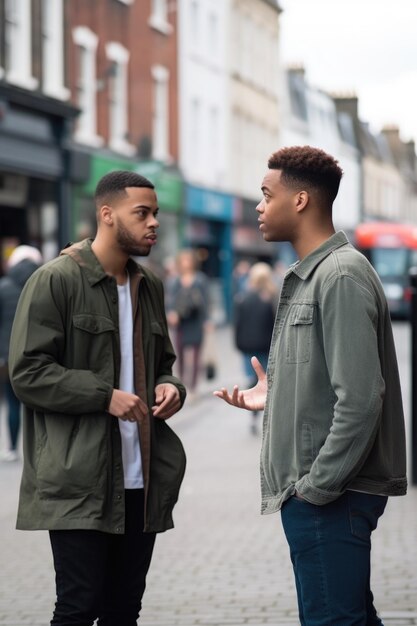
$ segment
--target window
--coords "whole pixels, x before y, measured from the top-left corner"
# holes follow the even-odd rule
[[[63,4],[62,0],[43,0],[42,5],[42,34],[43,38],[42,57],[43,91],[49,95],[55,97],[62,99],[68,99],[70,94],[68,90],[64,87],[64,48],[63,25]]]
[[[157,65],[152,67],[152,74],[154,82],[153,124],[153,158],[160,160],[165,160],[169,158],[169,93],[168,89],[169,85],[169,72],[165,67]]]
[[[209,137],[210,145],[210,158],[214,166],[217,162],[219,158],[219,116],[217,107],[213,106],[210,108],[209,119],[209,123],[210,133]]]
[[[218,18],[215,13],[211,13],[209,17],[208,38],[208,44],[209,48],[208,53],[212,58],[218,58]]]
[[[200,44],[199,37],[199,27],[200,15],[198,0],[192,0],[191,4],[190,13],[190,31],[192,44],[193,48],[198,48],[199,42]]]
[[[0,79],[4,78],[5,56],[5,39],[4,41],[5,33],[4,25],[5,23],[5,11],[4,0],[0,0]]]
[[[36,89],[38,82],[32,75],[31,40],[31,0],[6,0],[5,5],[5,67],[8,82],[15,84],[28,89]]]
[[[168,22],[168,0],[152,0],[151,5],[151,15],[149,21],[150,26],[163,33],[167,35],[172,32],[172,26]]]
[[[193,98],[190,104],[190,134],[188,143],[190,150],[189,158],[190,160],[190,165],[193,164],[194,169],[198,171],[201,163],[202,149],[201,132],[202,128],[201,121],[201,103],[197,98]]]
[[[110,62],[108,73],[110,95],[109,102],[109,120],[110,134],[109,141],[110,147],[116,151],[131,155],[135,154],[135,147],[129,144],[127,140],[128,132],[128,82],[127,69],[129,58],[129,53],[121,44],[114,42],[106,44],[106,53],[107,57]]]
[[[98,38],[89,28],[80,26],[75,28],[73,32],[73,38],[78,50],[77,101],[77,103],[81,110],[78,120],[75,136],[78,141],[92,145],[98,146],[102,145],[102,139],[97,136],[97,126],[96,93],[97,88],[96,77],[96,51],[98,42]]]

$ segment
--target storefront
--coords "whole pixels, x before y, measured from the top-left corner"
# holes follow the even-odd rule
[[[0,242],[2,266],[13,247],[22,243],[38,246],[46,260],[55,256],[68,239],[69,233],[70,172],[66,142],[70,133],[70,121],[78,112],[73,106],[45,96],[8,85],[0,85]]]
[[[197,250],[202,263],[202,269],[210,279],[215,321],[221,322],[225,318],[230,320],[232,312],[232,269],[233,265],[232,244],[232,229],[234,202],[233,196],[212,190],[197,187],[187,184],[185,188],[185,204],[186,220],[184,226],[184,244]]]

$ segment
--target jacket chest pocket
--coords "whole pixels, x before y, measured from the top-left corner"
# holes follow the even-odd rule
[[[287,363],[301,363],[310,361],[313,322],[314,316],[314,304],[294,304],[289,311],[289,320],[286,351],[286,359]]]
[[[74,339],[74,349],[73,356],[76,363],[74,368],[86,369],[90,369],[95,372],[102,372],[102,370],[112,370],[113,360],[113,345],[115,334],[115,326],[111,318],[101,315],[86,313],[82,314],[77,314],[73,316]]]

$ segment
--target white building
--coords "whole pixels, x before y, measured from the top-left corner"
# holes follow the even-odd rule
[[[279,128],[279,20],[280,9],[277,0],[231,0],[229,32],[230,82],[230,150],[229,165],[230,184],[234,193],[246,198],[260,199],[260,185],[266,169],[268,156],[278,148]]]
[[[178,52],[179,74],[179,139],[180,167],[187,182],[203,186],[222,189],[226,184],[228,127],[229,123],[228,89],[226,55],[226,41],[229,0],[178,0]]]
[[[186,180],[196,184],[230,192],[254,199],[259,197],[259,188],[269,154],[277,148],[279,111],[278,100],[279,7],[276,0],[179,0],[178,22],[179,26],[179,40],[180,166]]]

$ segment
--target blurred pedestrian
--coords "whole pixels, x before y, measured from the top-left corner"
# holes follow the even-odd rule
[[[280,293],[284,281],[285,275],[288,269],[288,265],[282,260],[278,260],[275,264],[273,270],[273,279],[275,283],[279,293]]]
[[[171,285],[169,304],[169,309],[167,314],[169,323],[176,333],[176,347],[180,377],[190,390],[191,399],[195,396],[201,364],[201,352],[204,339],[206,325],[209,323],[209,303],[208,282],[207,278],[198,268],[197,258],[194,249],[182,249],[177,256],[177,267],[178,275]]]
[[[177,263],[175,256],[169,256],[164,259],[163,266],[163,278],[165,294],[165,304],[167,311],[171,311],[173,308],[173,301],[176,284],[178,278]]]
[[[18,457],[18,442],[21,418],[20,414],[21,410],[20,402],[14,392],[9,379],[8,372],[9,341],[16,309],[21,292],[27,280],[42,263],[42,256],[37,248],[26,245],[20,245],[15,248],[8,259],[6,275],[0,279],[0,356],[1,382],[7,406],[7,417],[9,440],[9,448],[0,452],[0,460],[5,461],[16,461]]]
[[[234,296],[245,291],[247,287],[249,273],[251,265],[247,259],[242,259],[237,262],[233,270],[233,294]]]
[[[146,257],[157,242],[158,206],[153,184],[141,175],[127,171],[112,171],[99,181],[95,195],[98,228],[94,241],[88,239],[65,248],[59,257],[43,266],[25,285],[16,313],[10,346],[10,377],[16,393],[24,405],[24,462],[18,513],[17,528],[24,530],[49,529],[55,569],[57,600],[51,625],[91,626],[98,617],[98,623],[127,626],[137,623],[156,534],[173,527],[172,510],[176,502],[185,467],[185,457],[181,442],[165,421],[180,409],[185,397],[185,388],[171,372],[175,357],[168,334],[162,282],[149,271],[131,260],[133,256]]]
[[[251,364],[251,357],[255,356],[266,371],[277,302],[278,291],[273,280],[273,273],[271,267],[266,263],[261,262],[253,264],[248,275],[247,289],[236,296],[234,303],[234,333],[236,346],[243,354],[244,371],[249,383],[249,387],[256,385],[257,379]],[[252,411],[251,430],[253,434],[257,434],[257,422],[258,410]]]
[[[264,436],[261,457],[262,510],[264,514],[281,510],[282,523],[289,544],[296,582],[300,621],[303,626],[382,625],[375,609],[370,584],[371,535],[384,511],[388,497],[407,493],[405,432],[399,375],[389,311],[381,282],[368,261],[350,245],[343,231],[335,233],[332,218],[332,206],[343,174],[336,160],[321,150],[306,146],[281,149],[270,157],[262,186],[263,198],[257,207],[259,226],[265,241],[291,241],[300,260],[285,275],[273,335],[267,375],[257,359],[252,360],[259,381],[253,388],[242,391],[236,386],[230,394],[225,388],[214,393],[230,404],[251,410],[264,408]]]

